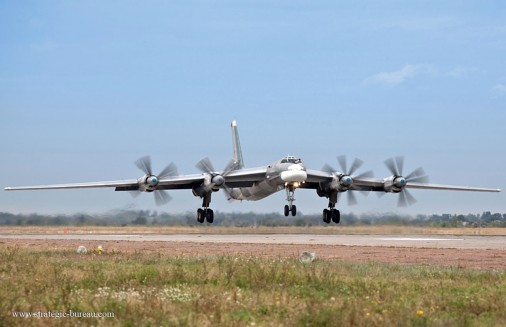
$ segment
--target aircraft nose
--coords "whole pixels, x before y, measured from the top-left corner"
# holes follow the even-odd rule
[[[305,171],[305,169],[303,165],[299,164],[293,164],[288,167],[289,172],[290,171]]]
[[[304,167],[302,165],[298,164],[293,164],[288,167],[286,171],[281,172],[281,179],[285,182],[304,182],[307,178],[307,174]]]

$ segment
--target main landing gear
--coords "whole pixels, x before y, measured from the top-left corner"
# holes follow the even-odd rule
[[[213,223],[214,219],[214,211],[211,209],[209,207],[211,200],[211,192],[208,192],[203,198],[202,208],[197,209],[197,221],[200,223],[204,223],[204,221],[206,221],[211,224]]]
[[[214,213],[212,209],[206,208],[205,209],[199,208],[197,211],[197,221],[200,223],[204,223],[204,221],[206,221],[211,224],[214,220]]]
[[[292,216],[296,216],[297,210],[296,206],[292,204],[295,200],[294,196],[295,188],[293,185],[289,185],[285,187],[287,195],[287,200],[289,204],[284,206],[284,216],[289,216],[290,211]]]
[[[329,224],[331,220],[335,223],[338,224],[340,223],[340,211],[336,209],[335,208],[335,204],[331,202],[329,202],[329,208],[323,210],[323,221],[328,224]]]

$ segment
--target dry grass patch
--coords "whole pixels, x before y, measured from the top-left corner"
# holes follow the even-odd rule
[[[281,259],[227,256],[171,256],[159,253],[114,253],[77,255],[74,251],[60,250],[35,251],[13,247],[0,249],[0,325],[16,326],[25,325],[47,326],[57,324],[67,325],[130,326],[152,325],[161,326],[329,326],[342,325],[369,326],[384,325],[405,326],[414,325],[445,326],[450,325],[493,326],[506,324],[506,271],[485,271],[427,266],[406,266],[389,264],[318,260],[308,266],[295,259]],[[62,318],[57,321],[53,318],[13,318],[12,311],[44,311],[48,310],[91,312],[114,312],[115,318]]]

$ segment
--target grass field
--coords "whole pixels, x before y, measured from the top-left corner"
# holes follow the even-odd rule
[[[428,266],[398,265],[374,263],[367,264],[318,260],[310,264],[303,264],[294,259],[275,259],[222,256],[201,257],[197,256],[175,257],[158,254],[109,252],[99,255],[95,253],[81,254],[65,250],[41,251],[2,246],[0,250],[0,326],[98,325],[109,326],[325,326],[506,326],[506,271],[488,271]],[[19,311],[40,312],[70,310],[77,312],[114,312],[114,318],[27,318],[13,317],[11,313]]]

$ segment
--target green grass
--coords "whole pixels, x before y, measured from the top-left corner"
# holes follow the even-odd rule
[[[296,259],[273,259],[225,256],[211,257],[171,257],[159,254],[131,253],[112,253],[79,255],[71,251],[40,251],[3,247],[0,251],[0,326],[36,325],[163,326],[370,326],[506,326],[506,271],[482,271],[466,269],[372,263],[367,264],[338,261],[316,261],[309,265],[300,264]],[[13,318],[11,312],[16,311],[49,311],[114,311],[115,318]]]

